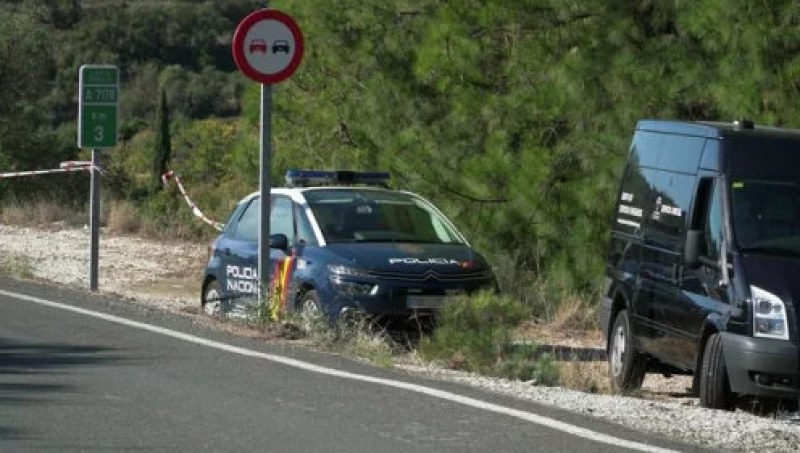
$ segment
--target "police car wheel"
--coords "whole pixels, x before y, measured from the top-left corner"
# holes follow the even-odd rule
[[[209,316],[219,316],[221,313],[221,299],[220,301],[221,294],[219,285],[217,281],[213,280],[208,283],[203,291],[202,306],[204,313]]]
[[[316,291],[310,290],[303,293],[299,299],[296,307],[302,321],[302,328],[306,331],[310,331],[315,323],[315,319],[319,317],[321,313],[318,297]]]
[[[310,290],[304,293],[301,297],[298,306],[299,310],[302,315],[310,315],[315,316],[320,313],[319,300],[316,291]]]

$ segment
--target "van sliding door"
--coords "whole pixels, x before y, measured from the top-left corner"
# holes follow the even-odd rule
[[[659,170],[653,186],[653,205],[646,219],[641,275],[642,290],[646,292],[648,297],[639,315],[643,317],[642,322],[648,325],[651,334],[647,340],[650,344],[645,349],[663,359],[673,363],[681,356],[687,339],[683,330],[679,328],[683,316],[679,302],[681,276],[683,271],[683,243],[688,223],[688,214],[696,179],[695,175]],[[646,298],[640,296],[640,301]]]

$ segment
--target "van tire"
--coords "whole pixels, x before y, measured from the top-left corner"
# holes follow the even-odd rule
[[[701,370],[699,394],[701,406],[714,409],[732,410],[735,406],[735,400],[734,396],[730,390],[726,367],[724,361],[722,346],[722,337],[718,334],[713,334],[708,339],[704,352]]]
[[[609,373],[612,389],[618,393],[630,393],[640,389],[645,376],[646,368],[646,358],[636,350],[634,339],[627,310],[622,310],[617,313],[608,342],[608,351]]]

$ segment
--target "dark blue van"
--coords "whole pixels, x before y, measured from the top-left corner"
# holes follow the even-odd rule
[[[724,123],[642,120],[636,127],[612,222],[604,292],[597,316],[606,337],[612,387],[622,392],[639,389],[646,373],[694,374],[694,390],[704,407],[732,409],[740,399],[797,401],[800,391],[800,150],[800,130],[756,126],[750,121]]]
[[[271,271],[284,277],[281,291],[286,310],[321,311],[333,320],[350,310],[376,315],[410,318],[430,315],[442,306],[447,296],[473,292],[482,288],[495,289],[496,283],[492,270],[483,257],[471,248],[466,239],[436,207],[416,194],[385,188],[389,175],[385,173],[291,171],[287,175],[287,187],[271,189],[270,244]],[[202,307],[207,314],[220,314],[253,302],[258,291],[257,244],[260,207],[258,192],[239,201],[222,232],[213,242],[202,285]]]

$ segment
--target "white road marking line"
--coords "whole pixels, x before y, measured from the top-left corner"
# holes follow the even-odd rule
[[[244,356],[257,358],[320,374],[395,388],[422,394],[474,408],[509,416],[570,434],[579,437],[601,443],[637,451],[661,453],[676,453],[677,451],[615,437],[544,416],[492,403],[421,385],[353,373],[320,366],[307,362],[282,356],[260,352],[210,340],[181,332],[120,317],[4,290],[0,290],[0,295],[49,307],[64,310],[163,335],[200,345]]]

